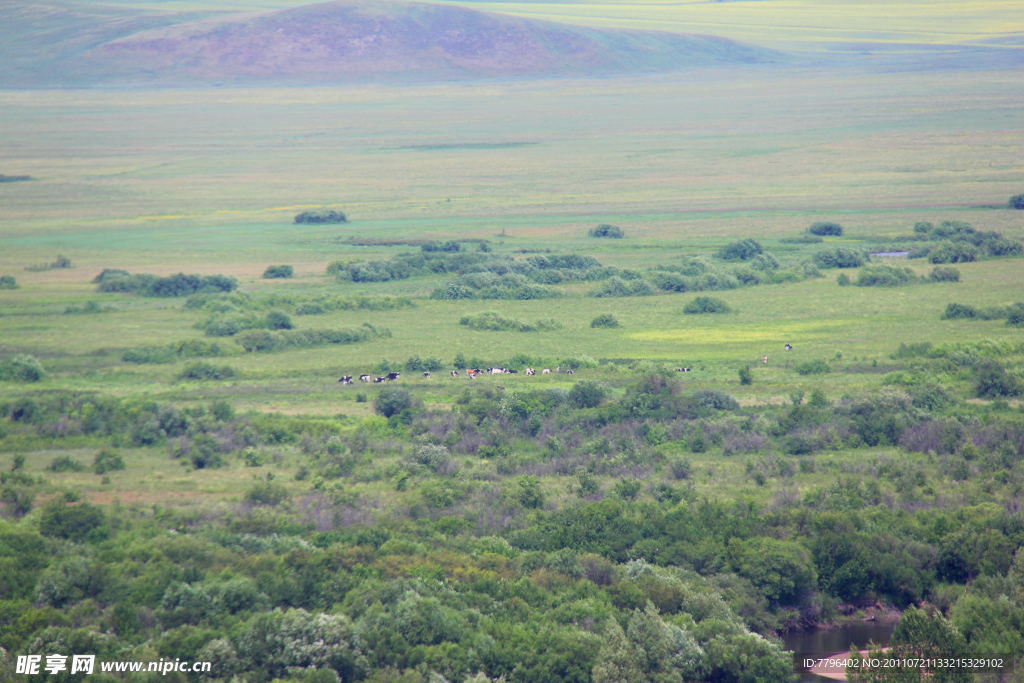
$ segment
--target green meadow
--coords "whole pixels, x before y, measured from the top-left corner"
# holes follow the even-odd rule
[[[1011,71],[883,73],[769,66],[600,80],[284,89],[0,92],[0,172],[34,179],[0,185],[0,273],[17,281],[0,299],[0,465],[4,471],[0,557],[15,580],[0,584],[0,645],[19,655],[76,635],[113,658],[214,660],[224,681],[601,681],[787,681],[792,669],[777,634],[900,611],[958,629],[957,652],[1024,657],[1020,635],[1024,475],[1024,332],[1014,321],[1023,300],[1024,213],[1007,207],[1022,178],[1019,78]],[[893,267],[909,285],[856,286],[871,270],[822,266],[821,254],[917,249],[927,252],[872,264]],[[150,297],[130,276],[180,274],[233,277],[232,291]],[[645,5],[636,22],[698,21],[720,5]],[[619,5],[536,5],[529,16],[565,16],[612,22]],[[641,665],[615,648],[643,649],[645,628],[665,652]],[[939,249],[973,240],[975,260],[933,262]],[[751,239],[765,253],[745,260],[723,260],[721,249]],[[297,213],[345,211],[345,224],[295,224]],[[843,234],[807,242],[808,227],[822,220],[842,224]],[[684,313],[698,295],[722,300],[727,313]],[[290,645],[272,653],[253,645],[275,628]],[[112,292],[93,281],[106,269],[127,271]],[[124,468],[97,472],[105,448],[122,457]],[[619,226],[622,240],[587,236],[599,223]],[[472,366],[515,368],[517,374],[466,376]],[[292,265],[292,278],[264,279],[271,265]],[[973,317],[944,319],[950,303],[971,307]],[[958,281],[933,281],[936,266],[956,268]],[[498,320],[507,330],[477,329],[462,320]],[[412,263],[409,276],[366,276]],[[361,383],[391,371],[402,373],[396,382]],[[994,27],[970,23],[963,33],[986,36]],[[894,32],[917,16],[903,5]],[[922,26],[923,40],[942,41],[937,28]],[[592,327],[598,315],[611,315],[618,326]],[[560,267],[528,265],[564,257]]]

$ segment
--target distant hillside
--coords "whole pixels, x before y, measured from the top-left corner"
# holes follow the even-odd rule
[[[662,71],[697,66],[785,61],[783,54],[710,36],[619,30],[600,30],[530,20],[451,6],[413,3],[344,0],[258,14],[159,14],[99,7],[94,11],[2,2],[7,18],[0,27],[0,87],[26,87],[116,85],[197,85],[217,83],[289,84],[376,81],[445,80],[487,77],[533,77]]]

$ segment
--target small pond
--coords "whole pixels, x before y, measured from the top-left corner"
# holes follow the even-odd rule
[[[782,638],[786,649],[793,651],[794,670],[802,683],[836,683],[829,679],[810,673],[804,663],[804,659],[819,659],[833,654],[848,652],[851,645],[855,645],[860,649],[864,649],[868,642],[872,641],[880,645],[887,645],[896,625],[892,623],[881,623],[873,621],[863,622],[857,621],[832,629],[817,629],[786,634]]]

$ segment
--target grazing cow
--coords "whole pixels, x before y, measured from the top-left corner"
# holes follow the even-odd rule
[[[793,347],[792,346],[791,344],[787,343],[786,343],[784,347],[785,351],[791,351]]]
[[[518,371],[513,369],[508,369],[507,368],[506,373],[511,374],[518,374]]]
[[[342,378],[338,380],[339,382],[347,385],[352,383],[352,377],[351,375],[347,375],[342,377]]]
[[[766,364],[768,363],[768,356],[766,355],[762,360],[763,363]]]
[[[502,368],[491,368],[490,370],[490,374],[502,374],[506,371]]]
[[[531,368],[527,368],[525,372],[526,376],[532,376],[536,374],[535,370]]]
[[[690,371],[690,367],[682,367],[680,368],[676,368],[675,371],[678,372],[683,372],[685,373]]]
[[[424,378],[430,378],[430,372],[424,372],[423,374]]]
[[[566,372],[566,374],[574,374],[574,371],[572,369],[568,369]]]
[[[371,376],[366,374],[359,376],[359,380],[363,382],[370,382],[371,378]]]
[[[384,378],[388,381],[394,381],[398,380],[400,376],[400,372],[391,372]]]
[[[454,378],[458,376],[459,374],[457,370],[452,370],[451,373],[451,377]]]
[[[373,379],[373,383],[382,383],[384,382],[386,378],[384,377],[376,377]]]
[[[542,374],[551,374],[551,370],[549,369],[543,369],[542,372]]]

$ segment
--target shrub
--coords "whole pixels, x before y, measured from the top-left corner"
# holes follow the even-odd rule
[[[825,361],[819,359],[802,362],[794,367],[794,371],[801,375],[822,374],[829,373],[831,369]]]
[[[18,287],[16,283],[16,278],[12,276],[0,276],[0,289],[15,289]]]
[[[718,253],[719,257],[726,260],[749,260],[754,258],[764,252],[762,245],[753,239],[745,239],[743,240],[731,243],[720,249]]]
[[[950,267],[934,267],[929,275],[929,279],[933,282],[960,282],[960,272],[958,269]]]
[[[655,291],[651,284],[641,279],[625,280],[618,276],[612,276],[606,280],[601,285],[590,292],[589,296],[598,298],[613,297],[647,296],[654,294]]]
[[[624,233],[619,227],[608,224],[601,224],[588,231],[588,236],[595,238],[611,238],[620,239],[624,237]]]
[[[929,222],[916,222],[913,228],[913,231],[918,234],[926,234],[932,231],[934,228],[933,224]]]
[[[1006,324],[1007,326],[1024,327],[1024,304],[1017,303],[1011,308],[1008,314]]]
[[[995,239],[985,242],[985,248],[987,249],[989,256],[997,258],[1020,256],[1024,250],[1024,246],[1019,241],[1008,239]]]
[[[619,480],[613,487],[613,491],[616,496],[624,500],[633,500],[638,496],[643,484],[639,479],[628,478]]]
[[[601,384],[591,381],[582,381],[576,383],[569,392],[569,399],[577,408],[590,408],[597,407],[605,399],[606,393],[604,388]]]
[[[868,257],[862,252],[855,249],[844,247],[836,247],[838,248],[818,252],[814,257],[814,262],[818,267],[828,269],[861,267],[868,261]]]
[[[1023,392],[1019,380],[1008,374],[1003,366],[994,362],[987,362],[978,368],[976,378],[976,395],[980,398],[989,398],[993,399],[1017,396]]]
[[[268,266],[264,272],[262,277],[265,279],[281,279],[292,278],[294,273],[292,265],[278,265],[276,266]]]
[[[121,455],[115,451],[108,449],[102,449],[95,455],[93,466],[93,471],[98,475],[102,475],[112,471],[124,470],[126,467],[123,459]]]
[[[95,284],[98,284],[108,280],[130,277],[130,273],[126,270],[105,268],[97,276],[93,278],[91,282]]]
[[[841,273],[837,278],[837,284],[841,287],[850,286],[851,282],[849,278],[845,273]]]
[[[43,379],[46,373],[37,359],[30,355],[18,354],[11,358],[0,362],[0,380],[22,382],[37,382]]]
[[[685,306],[683,310],[684,314],[702,314],[725,313],[730,312],[730,308],[726,302],[718,298],[705,296],[699,296]]]
[[[267,327],[272,330],[289,330],[293,329],[293,325],[288,315],[281,311],[275,310],[268,313],[266,319]]]
[[[956,303],[949,303],[941,317],[942,320],[953,319],[971,319],[979,317],[979,312],[975,307],[968,305],[964,305]]]
[[[47,467],[47,470],[58,473],[63,472],[79,472],[84,471],[85,467],[82,463],[68,456],[60,456],[53,459]]]
[[[87,503],[80,503],[74,506],[68,506],[62,501],[56,501],[44,509],[40,518],[39,533],[44,536],[56,538],[61,538],[73,541],[82,541],[87,539],[100,540],[109,536],[109,528],[105,528],[106,518],[102,510]]]
[[[254,485],[245,492],[245,501],[254,505],[260,505],[275,506],[289,498],[289,493],[287,489],[283,484],[272,482],[261,482]]]
[[[530,509],[535,509],[542,508],[544,503],[544,495],[541,487],[539,478],[535,476],[524,476],[519,479],[517,483],[517,488],[516,497],[519,503],[524,507]]]
[[[415,449],[410,459],[413,464],[425,467],[435,472],[439,471],[443,468],[450,462],[451,456],[449,451],[445,446],[434,444],[425,444]]]
[[[1008,204],[1010,208],[1020,210],[1024,210],[1024,194],[1018,194],[1010,197]]]
[[[459,320],[460,324],[477,330],[502,331],[516,331],[525,332],[551,330],[561,328],[561,324],[553,319],[538,320],[534,325],[512,317],[507,317],[492,311],[464,316]]]
[[[139,347],[123,351],[122,358],[123,362],[139,364],[166,364],[176,362],[177,356],[173,348],[167,347]]]
[[[217,366],[207,363],[193,363],[186,367],[179,375],[179,379],[186,380],[220,380],[229,379],[235,377],[235,372],[232,367],[226,365],[222,366]]]
[[[752,374],[749,366],[745,366],[739,370],[739,379],[741,385],[752,385],[753,381]]]
[[[708,409],[733,411],[739,409],[740,405],[736,399],[722,391],[714,389],[703,389],[696,392],[692,395],[693,400],[700,405]]]
[[[951,242],[947,241],[942,243],[929,253],[928,259],[930,263],[935,264],[963,263],[977,261],[978,249],[971,244],[964,242]]]
[[[320,304],[314,303],[305,303],[298,306],[295,311],[296,315],[321,315],[325,313],[325,309]]]
[[[591,321],[590,326],[592,328],[616,328],[620,326],[619,321],[611,314],[602,314],[597,316]]]
[[[299,224],[305,223],[310,224],[341,223],[347,222],[347,217],[343,212],[330,210],[322,211],[306,211],[299,214],[294,217],[294,223]]]
[[[873,286],[878,287],[883,286],[887,287],[907,285],[917,281],[917,277],[910,268],[885,265],[872,265],[859,270],[857,286]]]
[[[373,402],[375,412],[385,417],[390,417],[412,408],[413,404],[412,396],[407,389],[400,387],[385,387],[378,395]]]
[[[840,224],[832,222],[815,222],[810,226],[808,230],[810,234],[820,236],[841,236],[843,233],[843,228]]]

